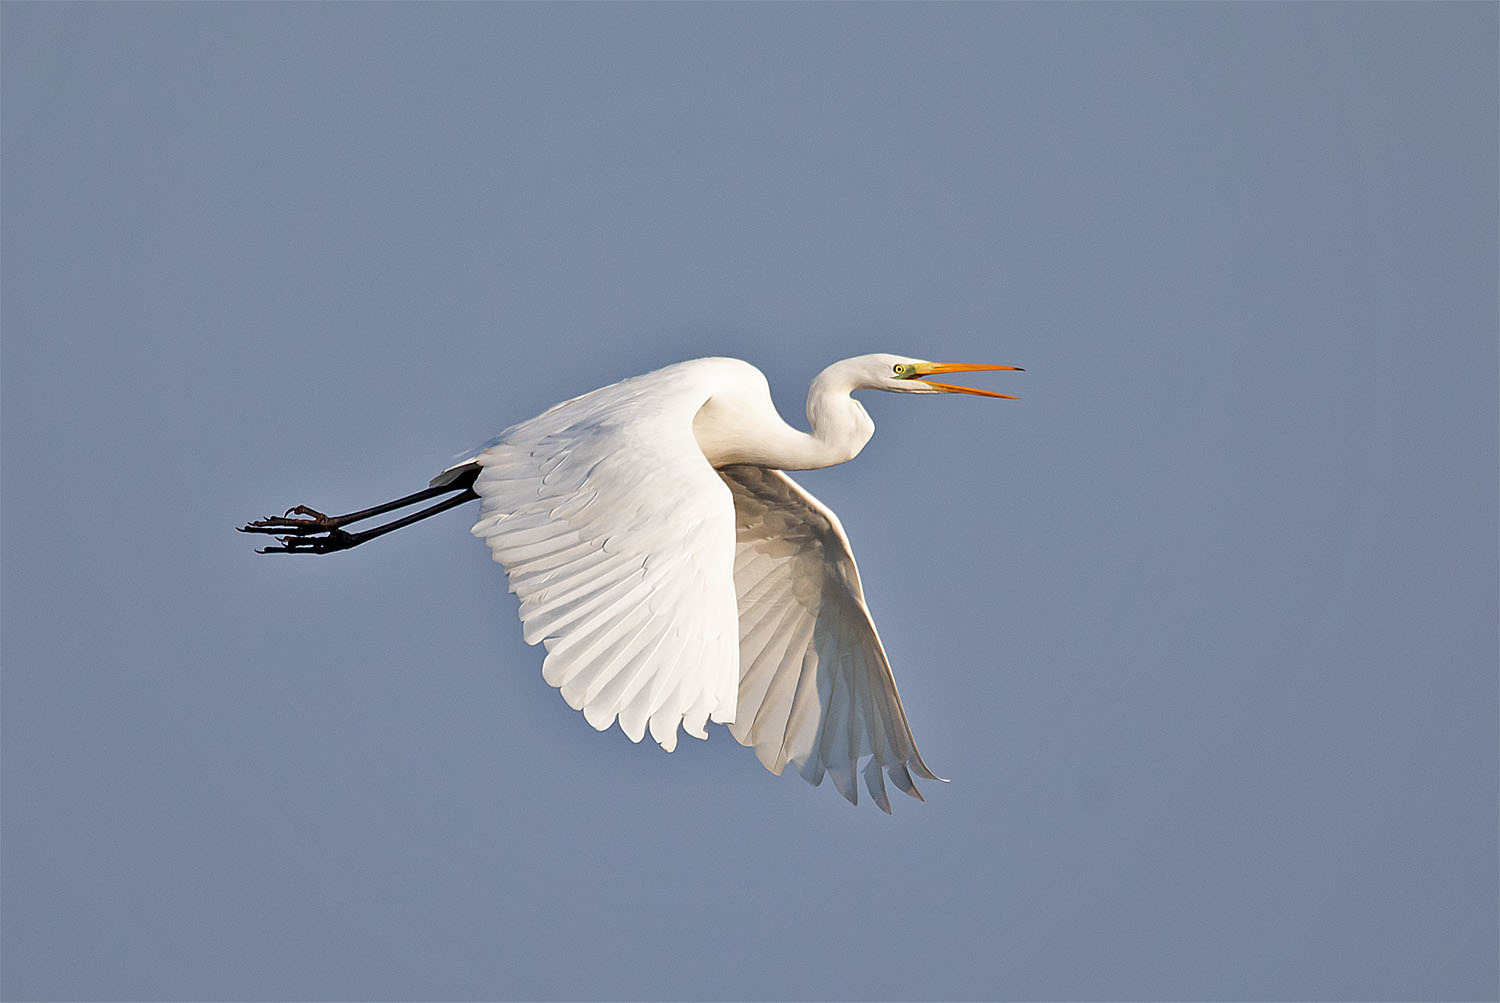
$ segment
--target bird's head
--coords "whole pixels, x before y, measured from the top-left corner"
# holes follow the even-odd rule
[[[858,364],[857,388],[876,389],[900,393],[960,393],[1006,399],[1019,399],[1013,396],[958,385],[930,381],[929,377],[952,373],[995,370],[1022,371],[1020,367],[990,364],[937,363],[888,354],[872,354],[849,362]]]

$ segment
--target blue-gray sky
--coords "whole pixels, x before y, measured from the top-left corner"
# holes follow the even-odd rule
[[[1497,989],[1497,8],[1494,4],[613,6],[5,5],[3,56],[3,994],[6,999],[769,998],[1494,999]],[[988,383],[1022,402],[866,396],[878,434],[857,461],[801,480],[844,517],[925,760],[951,780],[887,816],[763,769],[721,729],[670,754],[593,730],[542,682],[500,572],[457,514],[330,559],[258,558],[232,525],[300,502],[349,509],[419,487],[457,453],[560,399],[679,358],[727,353],[762,366],[787,417],[799,421],[808,378],[829,361],[870,351],[1026,366]]]

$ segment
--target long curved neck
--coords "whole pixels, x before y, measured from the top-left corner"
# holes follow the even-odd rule
[[[864,407],[850,395],[855,386],[838,363],[822,371],[811,383],[805,411],[812,432],[807,438],[812,445],[808,459],[817,461],[787,469],[810,469],[835,465],[850,460],[860,452],[873,436],[875,426]]]
[[[875,425],[863,407],[849,395],[855,384],[839,363],[821,372],[811,383],[806,411],[811,433],[796,429],[779,418],[767,392],[763,388],[748,398],[736,396],[711,399],[694,419],[694,432],[707,458],[716,466],[740,463],[790,470],[816,469],[836,465],[856,456],[873,435]]]
[[[762,465],[793,470],[824,468],[846,462],[858,454],[873,436],[875,425],[862,405],[850,396],[855,384],[840,362],[820,372],[811,385],[805,409],[811,433],[804,433],[784,423],[772,440],[765,442],[766,456]]]

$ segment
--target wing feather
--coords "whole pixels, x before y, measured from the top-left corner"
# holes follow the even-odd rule
[[[750,714],[747,724],[750,743],[761,754],[767,729],[774,727],[783,733],[789,705],[771,693],[778,677],[778,670],[790,650],[804,651],[811,635],[812,623],[794,607],[784,606],[769,610],[758,623],[747,626],[744,615],[741,620],[742,671],[740,685],[740,701]],[[762,754],[761,759],[771,768],[774,754]],[[756,652],[752,657],[743,652]]]
[[[740,743],[753,746],[762,762],[776,774],[790,764],[814,786],[827,774],[847,800],[857,801],[857,775],[862,773],[872,801],[889,813],[885,776],[898,789],[920,800],[911,772],[936,780],[916,749],[888,661],[869,614],[848,540],[835,515],[781,471],[737,464],[717,471],[733,495],[736,519],[735,579],[738,593],[741,674],[737,717],[730,729]]]
[[[504,433],[472,461],[480,468],[474,486],[482,505],[472,533],[485,540],[519,598],[526,642],[546,646],[542,677],[596,728],[604,730],[617,720],[631,741],[640,741],[647,727],[665,749],[675,748],[678,725],[703,738],[706,720],[734,720],[739,670],[737,616],[733,584],[734,522],[731,496],[699,448],[692,430],[693,417],[712,391],[700,369],[671,367],[569,401]]]
[[[782,773],[788,761],[783,739],[786,735],[801,674],[795,667],[800,666],[804,658],[813,657],[808,650],[815,632],[815,621],[789,608],[786,616],[795,621],[782,636],[784,640],[776,645],[766,647],[756,659],[755,668],[766,677],[765,689],[760,692],[753,688],[747,691],[743,703],[752,723],[747,734],[748,740],[741,738],[742,743],[753,745],[761,761],[775,774]]]

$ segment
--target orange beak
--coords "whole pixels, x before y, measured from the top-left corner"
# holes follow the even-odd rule
[[[1021,367],[986,364],[964,364],[926,363],[917,365],[915,375],[935,389],[946,392],[961,393],[988,397],[1014,400],[1019,398],[1013,396],[957,385],[928,381],[927,376],[951,373],[977,371],[1024,371]]]

